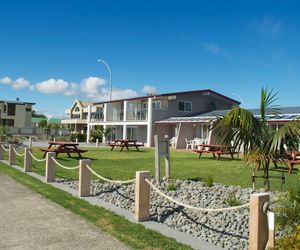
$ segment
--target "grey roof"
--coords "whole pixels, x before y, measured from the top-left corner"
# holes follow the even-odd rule
[[[212,111],[200,114],[188,116],[180,117],[170,117],[166,119],[158,121],[155,122],[159,124],[162,123],[172,123],[187,122],[204,123],[208,123],[212,121],[218,117],[223,116],[228,112],[231,110],[214,110],[216,111]],[[268,115],[267,113],[267,117],[268,121],[288,121],[300,118],[300,106],[295,106],[297,107],[282,107],[278,108],[279,114],[277,115],[270,114]],[[249,109],[249,110],[254,116],[259,118],[260,116],[260,110],[258,109]]]
[[[31,105],[35,105],[35,103],[29,102],[14,101],[6,100],[0,100],[0,103],[8,103],[21,105],[25,105],[30,104]]]

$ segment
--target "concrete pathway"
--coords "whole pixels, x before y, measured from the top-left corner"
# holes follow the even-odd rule
[[[0,249],[73,249],[129,249],[117,240],[104,233],[78,216],[58,205],[42,197],[38,194],[23,186],[4,174],[0,173]]]

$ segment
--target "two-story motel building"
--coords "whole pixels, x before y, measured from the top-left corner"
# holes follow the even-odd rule
[[[135,139],[149,147],[153,145],[153,135],[157,133],[160,137],[167,136],[172,137],[179,134],[180,127],[174,124],[170,124],[163,126],[156,126],[155,122],[166,119],[170,117],[182,117],[191,116],[215,110],[219,110],[230,109],[232,106],[241,104],[239,102],[209,89],[199,90],[182,92],[178,92],[133,98],[94,103],[88,106],[87,121],[87,141],[89,142],[91,132],[96,126],[111,127],[112,130],[110,139],[120,138],[125,139]],[[103,138],[104,143],[107,138]]]

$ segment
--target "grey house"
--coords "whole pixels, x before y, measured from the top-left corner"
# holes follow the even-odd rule
[[[177,123],[167,122],[160,122],[170,119],[170,117],[189,117],[216,110],[221,110],[230,109],[232,106],[241,104],[239,102],[209,89],[201,90],[169,93],[164,94],[117,100],[109,102],[102,102],[94,103],[88,107],[87,126],[87,141],[89,141],[91,131],[98,126],[103,126],[104,128],[111,127],[112,131],[110,138],[103,138],[104,142],[111,139],[135,139],[149,147],[153,145],[153,137],[155,133],[161,138],[167,136],[170,138],[183,134],[185,129]],[[198,126],[195,131],[195,136],[204,129]],[[178,141],[178,146],[184,147],[183,142]]]

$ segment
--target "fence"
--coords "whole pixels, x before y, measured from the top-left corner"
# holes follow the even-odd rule
[[[135,220],[138,222],[150,220],[150,195],[151,189],[159,195],[180,206],[190,210],[214,213],[217,212],[236,211],[234,210],[249,208],[249,250],[262,250],[275,245],[275,232],[274,228],[275,218],[274,213],[270,212],[269,209],[270,195],[267,193],[252,194],[250,198],[250,202],[245,204],[233,207],[217,208],[204,208],[191,206],[175,199],[167,195],[152,183],[150,173],[149,171],[140,171],[136,172],[135,179],[125,181],[121,180],[111,180],[106,178],[95,171],[92,167],[91,160],[89,159],[83,159],[79,161],[79,165],[74,167],[69,167],[62,164],[56,159],[55,153],[51,152],[48,152],[45,159],[40,159],[34,156],[31,148],[25,148],[24,153],[21,153],[16,150],[13,145],[6,146],[0,143],[0,160],[3,160],[4,153],[8,153],[9,157],[8,164],[12,165],[16,164],[16,157],[24,157],[24,171],[27,172],[32,171],[32,161],[45,162],[45,182],[55,182],[55,170],[56,166],[60,167],[66,170],[79,170],[79,176],[78,197],[91,196],[91,176],[92,174],[103,181],[120,184],[124,184],[135,183]]]

